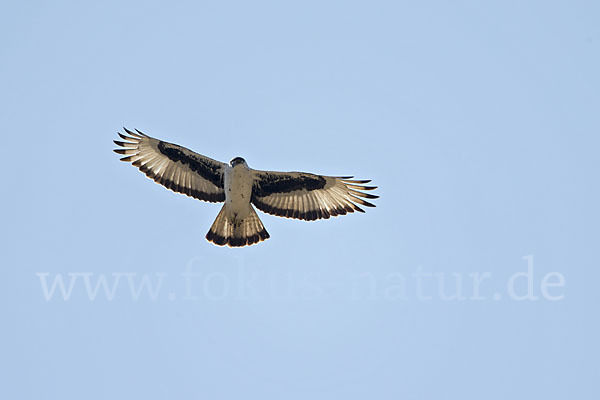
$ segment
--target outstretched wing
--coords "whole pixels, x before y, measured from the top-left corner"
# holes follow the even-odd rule
[[[352,177],[331,177],[299,172],[283,172],[261,171],[253,170],[254,180],[252,196],[252,202],[258,209],[274,215],[305,220],[327,219],[331,216],[344,215],[355,211],[364,212],[357,204],[374,208],[374,205],[362,198],[372,199],[380,197],[375,195],[362,192],[377,189],[373,186],[363,186],[371,180],[351,180]]]
[[[205,201],[214,202],[221,202],[225,200],[223,176],[226,164],[214,160],[177,145],[161,141],[150,137],[137,130],[133,132],[124,128],[128,136],[117,133],[125,142],[115,140],[114,143],[123,148],[113,150],[119,154],[126,156],[120,160],[130,162],[150,178],[171,190]]]

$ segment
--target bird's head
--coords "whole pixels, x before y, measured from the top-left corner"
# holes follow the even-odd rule
[[[247,164],[245,160],[241,157],[235,157],[230,161],[230,165],[231,167],[235,167],[236,165],[241,164],[245,166],[247,166]]]

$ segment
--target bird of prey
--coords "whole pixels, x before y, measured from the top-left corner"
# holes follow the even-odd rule
[[[196,153],[186,148],[150,137],[138,130],[134,132],[124,128],[127,135],[117,133],[124,141],[114,141],[120,148],[113,151],[125,156],[120,160],[130,162],[148,177],[173,191],[204,201],[225,203],[219,213],[206,236],[208,241],[220,246],[240,247],[258,243],[270,237],[252,205],[264,212],[278,216],[310,221],[356,212],[364,212],[357,204],[370,207],[375,205],[363,199],[373,199],[379,196],[363,192],[374,190],[375,186],[364,186],[371,180],[353,180],[351,176],[335,177],[299,172],[281,172],[256,170],[249,168],[244,158],[236,157],[227,164]]]

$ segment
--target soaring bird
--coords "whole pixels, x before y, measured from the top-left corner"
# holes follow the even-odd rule
[[[310,221],[356,212],[365,212],[357,204],[369,207],[375,206],[364,199],[375,199],[379,196],[363,192],[374,190],[375,186],[364,186],[371,180],[352,180],[353,176],[337,177],[317,175],[311,173],[263,171],[251,169],[243,158],[235,157],[227,164],[196,153],[184,147],[150,137],[138,130],[134,132],[124,128],[126,135],[117,133],[124,141],[114,141],[120,148],[113,151],[125,156],[120,160],[130,162],[148,177],[174,191],[203,201],[225,202],[206,236],[208,241],[220,246],[240,247],[261,242],[270,237],[252,205],[262,211],[273,215]]]

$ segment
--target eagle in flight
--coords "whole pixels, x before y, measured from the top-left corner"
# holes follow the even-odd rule
[[[204,201],[225,203],[206,236],[208,241],[220,246],[240,247],[258,243],[270,237],[254,209],[253,205],[262,211],[273,215],[310,221],[356,212],[365,212],[357,204],[370,207],[375,205],[363,199],[373,199],[379,196],[363,192],[374,190],[375,186],[364,186],[371,180],[352,180],[352,176],[332,177],[300,172],[283,172],[252,170],[243,158],[237,156],[227,164],[196,153],[186,148],[150,137],[136,129],[134,132],[124,128],[127,135],[117,133],[124,141],[114,141],[120,148],[113,151],[124,156],[121,160],[131,163],[147,176],[171,190]]]

